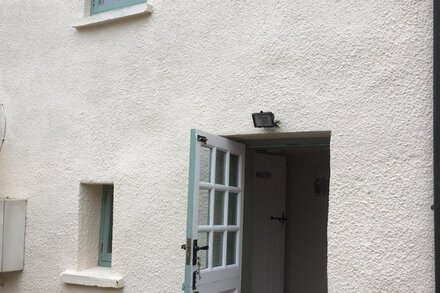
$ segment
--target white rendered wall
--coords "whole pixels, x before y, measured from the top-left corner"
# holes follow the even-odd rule
[[[80,183],[115,183],[113,269],[125,276],[125,293],[179,292],[183,277],[184,252],[179,247],[185,240],[189,131],[193,127],[219,134],[259,133],[265,131],[253,129],[250,113],[270,109],[282,122],[280,132],[331,130],[331,178],[328,235],[328,287],[330,293],[411,292],[434,292],[432,189],[432,52],[432,1],[397,0],[389,1],[324,0],[320,1],[245,1],[151,1],[155,11],[152,15],[77,31],[70,26],[83,14],[84,0],[26,1],[3,1],[0,5],[0,102],[5,104],[8,117],[7,140],[0,155],[0,195],[28,199],[27,215],[25,269],[22,273],[6,274],[0,292],[103,292],[107,290],[63,284],[58,276],[63,270],[78,268]]]

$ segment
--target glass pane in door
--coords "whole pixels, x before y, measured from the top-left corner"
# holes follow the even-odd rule
[[[226,255],[227,261],[227,265],[235,264],[236,262],[236,250],[237,244],[236,246],[237,236],[237,232],[228,232],[227,237],[227,257]]]
[[[216,163],[215,167],[216,171],[215,174],[215,183],[218,184],[225,184],[226,161],[226,153],[222,151],[217,150],[216,155]]]
[[[237,211],[238,205],[237,207],[238,199],[238,195],[237,193],[229,192],[228,214],[228,225],[237,225]]]
[[[238,187],[239,176],[239,156],[232,154],[230,156],[229,179],[229,185],[232,186]]]
[[[198,224],[201,225],[209,225],[210,211],[210,191],[208,190],[200,190],[199,193],[199,217]]]
[[[210,182],[211,166],[211,157],[212,149],[211,149],[207,147],[201,147],[200,160],[200,181],[203,182]]]
[[[224,232],[214,232],[213,237],[213,249],[212,268],[222,266],[223,258],[223,238]]]
[[[208,266],[208,253],[209,249],[207,250],[199,250],[197,253],[200,263],[200,269],[206,269]],[[198,246],[200,247],[207,246],[209,242],[209,233],[198,233]]]
[[[219,191],[215,191],[214,213],[214,225],[224,225],[224,214],[225,196],[225,192]]]

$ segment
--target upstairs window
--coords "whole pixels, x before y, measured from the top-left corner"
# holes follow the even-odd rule
[[[101,214],[100,225],[100,234],[99,247],[98,266],[111,267],[112,247],[113,209],[113,185],[103,185],[102,188],[103,193],[102,194]]]
[[[147,1],[145,0],[92,0],[91,5],[91,15],[107,11],[121,8],[138,4],[144,3]]]

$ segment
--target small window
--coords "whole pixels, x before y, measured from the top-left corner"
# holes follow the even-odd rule
[[[114,188],[113,185],[103,185],[102,190],[102,197],[101,212],[100,227],[99,250],[98,265],[105,267],[111,267],[112,247],[112,238],[113,216],[113,192]]]
[[[91,15],[115,9],[117,9],[121,8],[138,4],[144,3],[147,1],[145,0],[92,0],[91,5]]]

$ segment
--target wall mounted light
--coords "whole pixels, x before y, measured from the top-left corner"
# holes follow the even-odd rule
[[[252,115],[254,126],[254,127],[259,128],[268,128],[279,127],[279,121],[275,121],[274,114],[271,112],[265,112],[261,111],[258,113],[253,113]]]

